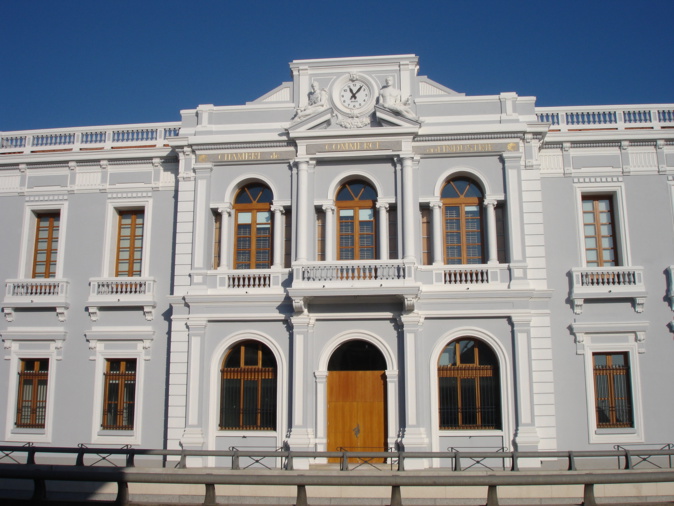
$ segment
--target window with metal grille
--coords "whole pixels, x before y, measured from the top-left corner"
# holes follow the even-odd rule
[[[617,428],[634,426],[629,359],[627,351],[620,353],[593,353],[593,364],[595,395],[596,416],[598,428]]]
[[[137,277],[141,276],[142,266],[142,258],[144,227],[144,210],[118,210],[118,219],[117,252],[115,276],[120,277]]]
[[[60,212],[52,212],[50,213],[41,213],[36,216],[36,229],[32,278],[54,278],[56,274],[58,246],[60,225]]]
[[[104,398],[102,422],[102,428],[108,430],[132,430],[134,426],[135,404],[136,369],[136,359],[108,359],[106,363],[106,370],[104,374]]]
[[[255,341],[245,341],[232,348],[225,357],[221,371],[220,417],[219,426],[221,430],[241,429],[246,430],[276,430],[277,396],[277,372],[276,361],[271,350],[263,344]]]
[[[450,180],[446,183],[442,191],[444,234],[444,250],[445,264],[479,264],[484,263],[483,232],[483,214],[482,209],[483,193],[479,186],[471,179],[464,177],[458,177]]]
[[[614,212],[613,211],[613,201],[611,196],[605,195],[601,196],[583,196],[582,202],[584,241],[586,260],[586,267],[614,266],[619,265],[617,255]]]
[[[470,338],[462,338],[447,345],[441,353],[438,364],[439,402],[439,419],[440,429],[501,429],[501,414],[499,368],[497,357],[488,345],[479,340]]]
[[[47,396],[49,359],[27,359],[20,361],[20,367],[18,385],[16,427],[25,428],[45,428]]]
[[[377,196],[375,189],[369,184],[363,181],[355,180],[344,184],[337,193],[336,200],[338,223],[338,260],[367,260],[376,258],[376,235],[375,203]]]
[[[271,190],[266,186],[259,183],[251,183],[241,188],[235,197],[234,210],[236,215],[234,269],[261,269],[270,268],[272,260],[272,231],[271,204],[273,197]]]

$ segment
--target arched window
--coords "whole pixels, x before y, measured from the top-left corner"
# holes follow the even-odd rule
[[[377,194],[374,188],[366,182],[361,180],[355,180],[344,184],[337,193],[336,203],[338,218],[338,260],[364,260],[376,258],[376,241],[375,202]]]
[[[252,183],[243,187],[238,191],[234,203],[234,210],[236,214],[234,269],[261,269],[270,267],[272,259],[272,233],[271,204],[273,197],[271,190],[265,185],[258,183]]]
[[[220,417],[219,426],[221,430],[241,429],[246,430],[276,430],[277,394],[277,372],[276,361],[272,352],[262,343],[255,341],[244,341],[230,349],[224,359],[221,371]]]
[[[448,181],[443,188],[441,196],[443,205],[444,229],[444,256],[445,264],[479,264],[484,263],[483,230],[483,222],[482,209],[483,193],[479,186],[472,180],[466,177],[456,177]]]
[[[471,338],[462,338],[448,344],[441,353],[438,363],[439,409],[439,428],[445,430],[470,429],[501,429],[500,385],[498,360],[491,348],[481,341]]]

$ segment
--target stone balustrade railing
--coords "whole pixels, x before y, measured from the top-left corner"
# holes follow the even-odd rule
[[[90,281],[90,298],[94,299],[100,297],[123,297],[152,296],[154,289],[154,278],[125,277],[121,278],[116,278],[92,278]]]
[[[163,123],[86,127],[8,132],[0,133],[0,154],[23,154],[39,152],[68,151],[81,151],[136,147],[161,147],[166,145],[168,139],[179,135],[180,123]]]
[[[294,267],[294,283],[332,283],[361,282],[400,282],[407,278],[405,266],[401,260],[377,260],[373,261],[351,261],[329,262],[310,262]]]
[[[536,114],[539,122],[550,123],[550,131],[568,132],[594,130],[607,130],[656,129],[674,128],[674,104],[656,104],[654,105],[625,105],[603,106],[565,107],[536,107]]]
[[[637,266],[618,266],[615,267],[572,268],[571,273],[571,290],[570,297],[574,304],[574,311],[577,315],[582,312],[584,299],[633,299],[635,310],[641,314],[647,293],[644,283],[644,268]]]

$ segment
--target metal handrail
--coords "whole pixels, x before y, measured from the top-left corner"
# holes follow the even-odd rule
[[[238,449],[228,450],[146,449],[127,446],[119,448],[103,447],[87,447],[83,445],[76,447],[52,447],[5,445],[0,445],[0,455],[9,452],[26,454],[26,464],[36,464],[35,454],[76,454],[76,466],[83,466],[84,455],[89,454],[93,455],[124,456],[126,461],[126,467],[135,467],[135,456],[177,457],[179,461],[178,468],[183,469],[187,468],[187,457],[233,457],[231,470],[239,470],[235,462],[242,457],[255,458],[282,458],[285,464],[279,469],[293,470],[293,458],[316,459],[338,458],[342,461],[341,470],[349,471],[348,458],[367,458],[397,459],[398,463],[398,471],[405,471],[405,461],[411,459],[449,459],[460,464],[451,467],[456,471],[464,470],[460,463],[463,458],[469,461],[482,458],[507,459],[511,461],[510,471],[519,471],[521,459],[563,459],[568,461],[568,471],[577,470],[576,463],[579,459],[598,458],[619,458],[617,469],[630,470],[634,468],[633,459],[645,457],[665,456],[671,459],[674,455],[674,444],[660,444],[661,449],[642,449],[634,447],[600,451],[540,451],[442,451],[425,452],[385,451],[294,451],[284,447],[272,450],[244,450]],[[620,459],[624,459],[624,465],[620,464]]]

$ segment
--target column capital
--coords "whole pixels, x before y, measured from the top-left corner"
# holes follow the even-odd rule
[[[434,200],[429,202],[429,205],[431,209],[438,209],[442,207],[442,201],[438,200]]]
[[[323,211],[324,211],[327,213],[334,213],[336,209],[336,206],[333,204],[323,204],[321,207]]]
[[[272,205],[270,209],[271,209],[271,211],[275,213],[278,212],[282,214],[286,213],[285,212],[285,207],[281,205]]]
[[[387,202],[381,202],[377,201],[375,205],[377,209],[383,209],[388,210],[389,208],[389,203]]]
[[[486,207],[494,207],[498,204],[497,200],[493,199],[486,199],[484,200],[483,201],[483,206]]]
[[[230,215],[233,209],[231,204],[228,203],[217,207],[218,212],[222,215],[225,214]]]
[[[510,317],[511,323],[514,329],[523,330],[530,328],[532,320],[532,315],[511,315]]]

